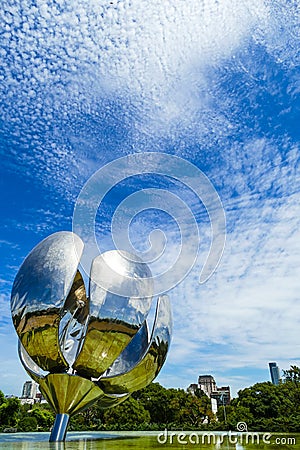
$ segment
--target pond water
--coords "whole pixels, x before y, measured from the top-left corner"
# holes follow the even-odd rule
[[[289,449],[300,450],[300,434],[244,433],[198,432],[102,432],[69,432],[65,443],[48,443],[49,433],[4,433],[0,434],[0,449],[19,450],[115,450],[125,450],[162,449],[164,448],[177,450],[186,448],[191,449],[193,448],[209,450],[244,450]]]

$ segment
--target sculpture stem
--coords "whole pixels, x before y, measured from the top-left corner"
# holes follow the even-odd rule
[[[54,442],[65,441],[66,434],[69,421],[69,417],[70,418],[68,414],[57,414],[55,420],[51,433],[50,437],[49,442]]]

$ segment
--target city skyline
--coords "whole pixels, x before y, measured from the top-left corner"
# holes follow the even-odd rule
[[[218,390],[229,387],[229,391],[234,393],[231,398],[237,397],[237,392],[232,390],[231,389],[230,380],[224,380],[225,384],[226,383],[230,385],[226,386],[217,387],[215,379],[213,375],[199,375],[197,384],[193,382],[186,386],[179,386],[187,391],[193,391],[198,388],[199,388],[209,396],[211,392],[208,392],[205,388],[203,389],[201,385],[200,378],[207,377],[211,378],[212,382],[215,386],[214,390]],[[14,394],[8,393],[3,391],[6,396],[14,395],[18,397],[18,398],[22,398],[26,384],[35,385],[38,390],[38,384],[32,380],[28,379],[28,375],[27,373],[22,384],[22,388],[20,388],[21,396]],[[254,384],[260,382],[272,382],[274,385],[272,375],[271,368],[270,364],[275,364],[277,369],[279,370],[277,363],[269,363],[268,367],[269,367],[268,374],[269,372],[269,379],[262,380],[258,380],[254,381]],[[244,389],[250,386],[243,386]],[[280,370],[279,373],[279,378],[281,378],[280,375]],[[171,388],[175,386],[169,386]],[[0,385],[0,390],[2,390],[1,387]],[[282,370],[282,372],[287,369]],[[155,382],[159,380],[154,380]]]
[[[7,393],[18,393],[18,384],[27,378],[17,357],[17,338],[10,317],[10,295],[14,278],[23,260],[36,244],[52,233],[63,230],[71,231],[74,208],[78,197],[85,184],[95,172],[111,161],[137,153],[154,152],[163,159],[163,154],[177,156],[193,164],[209,179],[220,198],[226,217],[226,243],[224,253],[214,274],[204,284],[199,284],[199,275],[210,248],[210,219],[204,205],[190,188],[162,173],[166,168],[156,160],[157,176],[143,173],[122,182],[110,190],[96,213],[96,234],[102,251],[114,248],[111,226],[116,208],[137,190],[160,189],[163,194],[157,196],[159,208],[149,208],[133,217],[129,234],[137,251],[146,252],[150,247],[149,238],[151,231],[161,228],[167,238],[166,251],[163,233],[152,233],[154,248],[163,249],[164,262],[153,261],[150,269],[163,269],[180,254],[178,224],[166,210],[169,203],[162,197],[166,191],[189,207],[199,230],[199,251],[194,265],[182,282],[170,290],[174,319],[173,339],[168,357],[158,381],[166,387],[186,387],[196,373],[213,373],[221,385],[231,384],[233,393],[246,386],[269,379],[268,361],[276,361],[281,368],[300,364],[300,351],[298,335],[300,274],[299,255],[300,229],[299,82],[300,78],[298,49],[300,38],[294,31],[298,25],[298,8],[285,0],[280,0],[274,5],[262,0],[227,1],[199,0],[166,2],[91,2],[84,0],[67,8],[65,2],[36,6],[29,0],[4,0],[0,60],[1,196],[0,243],[1,258],[0,289],[0,387]],[[185,231],[190,238],[195,237],[187,222]],[[147,160],[140,167],[146,171]]]

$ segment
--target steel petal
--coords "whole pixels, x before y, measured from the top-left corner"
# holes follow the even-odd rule
[[[41,372],[39,367],[37,365],[28,354],[22,344],[20,340],[18,340],[18,349],[19,357],[24,368],[28,374],[32,379],[38,383],[44,376]]]
[[[149,311],[151,305],[153,285],[149,267],[136,257],[128,253],[114,250],[104,253],[93,260],[91,271],[90,290],[90,316],[85,339],[82,349],[73,367],[83,376],[98,378],[109,368],[135,335],[143,323]],[[132,296],[123,296],[115,294],[116,291],[122,292],[122,285],[125,293],[132,292]],[[105,284],[111,290],[106,290],[101,282],[104,278]],[[107,268],[113,266],[118,273],[114,277],[115,271]]]
[[[64,356],[71,368],[81,348],[84,338],[89,311],[89,303],[87,298],[83,279],[79,271],[77,271],[73,284],[61,312],[61,318],[59,326],[59,344]]]
[[[78,376],[64,373],[65,374],[48,374],[46,377],[39,381],[40,390],[57,414],[67,414],[72,415],[76,414],[92,405],[92,404],[103,396],[102,390],[89,380]]]
[[[107,394],[116,393],[114,394],[131,393],[145,387],[157,376],[163,365],[170,345],[172,330],[172,318],[170,301],[166,295],[159,298],[157,303],[156,316],[151,338],[151,342],[146,352],[134,368],[123,374],[118,376],[101,377],[97,384]]]
[[[44,370],[53,371],[60,371],[66,369],[68,365],[59,346],[58,331],[61,309],[70,291],[77,270],[83,247],[81,239],[76,235],[70,232],[59,232],[49,236],[35,247],[25,259],[15,279],[12,291],[11,302],[11,309],[15,328],[24,347],[34,362]]]
[[[113,376],[120,375],[127,372],[133,368],[140,360],[145,353],[149,345],[149,334],[147,321],[145,321],[140,329],[132,339],[127,346],[119,356],[114,362],[110,368],[102,376]]]

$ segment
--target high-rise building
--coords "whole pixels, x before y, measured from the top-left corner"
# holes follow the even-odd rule
[[[280,375],[279,368],[276,362],[271,362],[270,361],[269,366],[271,377],[272,382],[274,385],[278,385],[279,383]]]
[[[213,376],[209,375],[200,375],[198,379],[198,385],[201,390],[209,397],[211,396],[211,393],[216,391],[217,389],[215,380]]]
[[[35,399],[37,392],[37,384],[33,381],[26,381],[23,386],[21,398]]]
[[[187,389],[187,391],[193,393],[191,394],[196,394],[197,389],[201,389],[211,400],[214,414],[219,406],[224,406],[229,405],[231,398],[230,390],[230,386],[217,387],[215,379],[212,375],[200,375],[198,379],[198,384],[191,384]]]

